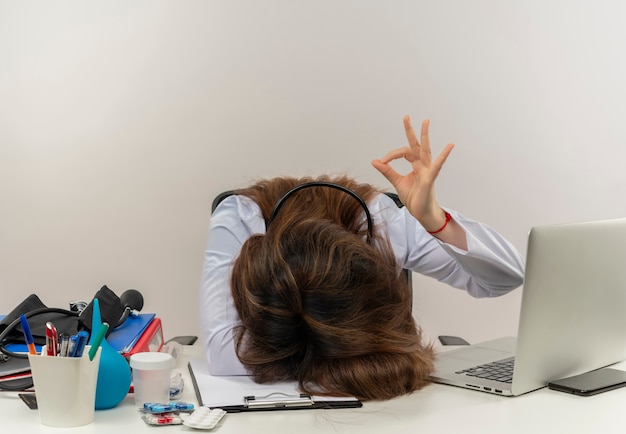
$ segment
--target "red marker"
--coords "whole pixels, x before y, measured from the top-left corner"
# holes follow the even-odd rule
[[[46,348],[48,356],[58,356],[58,337],[57,330],[51,322],[46,322]]]

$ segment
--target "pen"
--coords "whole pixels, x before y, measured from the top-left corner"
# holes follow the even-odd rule
[[[81,331],[77,334],[77,341],[72,353],[67,355],[73,357],[82,357],[84,350],[85,347],[88,340],[88,334],[85,330]]]
[[[46,322],[46,348],[48,356],[58,356],[58,339],[57,330],[51,322]]]
[[[63,333],[59,335],[59,356],[64,357],[68,356],[68,348],[70,340],[70,336],[66,334]]]
[[[98,349],[100,346],[105,335],[109,328],[109,323],[104,322],[98,330],[95,336],[88,354],[91,362],[96,354]]]
[[[21,324],[26,343],[30,354],[35,356],[37,353],[29,324],[24,314],[21,314],[20,317]]]
[[[78,342],[78,336],[76,335],[71,335],[70,337],[69,335],[69,340],[67,348],[66,356],[71,357],[72,357],[75,352],[76,347]]]

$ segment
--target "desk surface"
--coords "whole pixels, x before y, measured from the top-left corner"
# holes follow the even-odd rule
[[[626,407],[626,387],[591,397],[579,397],[550,390],[546,388],[522,396],[509,398],[442,385],[434,384],[412,395],[381,402],[366,402],[361,409],[331,410],[300,410],[229,414],[224,417],[222,424],[210,432],[223,434],[248,432],[277,434],[298,432],[302,434],[326,432],[335,434],[352,433],[362,434],[387,432],[400,433],[506,433],[560,432],[575,433],[624,433],[622,413]],[[142,433],[190,432],[195,430],[179,425],[159,427],[148,426],[141,420],[141,414],[134,406],[133,398],[131,394],[114,409],[96,411],[94,423],[82,427],[67,429],[73,433]],[[27,408],[15,392],[0,392],[0,413],[2,432],[53,433],[63,432],[58,428],[51,428],[40,425],[38,413]],[[186,366],[187,358],[199,355],[202,349],[197,345],[184,348],[184,354],[178,358],[175,370],[182,373],[186,381],[182,400],[197,404]],[[626,369],[626,363],[621,363],[617,368]]]

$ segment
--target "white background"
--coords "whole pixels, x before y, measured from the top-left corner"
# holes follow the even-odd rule
[[[626,4],[618,0],[509,1],[483,0],[403,1],[281,0],[165,1],[70,1],[42,2],[0,0],[0,313],[7,313],[30,293],[37,293],[47,305],[64,307],[70,299],[89,299],[104,283],[119,294],[130,287],[142,291],[146,300],[145,312],[155,312],[163,319],[165,335],[198,334],[197,294],[211,201],[218,192],[245,185],[261,177],[344,173],[386,188],[387,183],[368,162],[405,143],[401,116],[410,113],[416,125],[425,117],[431,118],[431,142],[436,153],[451,141],[457,145],[440,176],[436,191],[442,204],[495,227],[525,254],[527,232],[534,225],[626,216],[624,159],[626,155],[626,57],[624,53]],[[452,333],[473,341],[516,332],[521,289],[499,299],[478,300],[433,281],[415,275],[415,312],[429,336]]]

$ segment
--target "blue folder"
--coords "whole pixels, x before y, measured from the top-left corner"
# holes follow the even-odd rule
[[[136,316],[129,316],[124,323],[113,330],[106,339],[109,344],[118,352],[125,353],[131,350],[151,322],[155,318],[156,314],[140,314]]]

